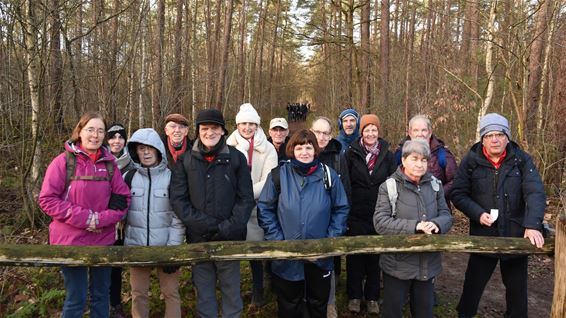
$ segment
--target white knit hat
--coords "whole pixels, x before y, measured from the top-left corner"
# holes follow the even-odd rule
[[[240,111],[237,113],[236,118],[236,124],[243,123],[255,123],[260,126],[260,117],[257,112],[254,108],[250,103],[245,103],[240,106]]]

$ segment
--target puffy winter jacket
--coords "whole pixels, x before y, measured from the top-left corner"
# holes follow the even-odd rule
[[[91,176],[104,177],[108,176],[106,165],[107,160],[113,162],[114,172],[112,181],[72,180],[66,189],[66,154],[62,153],[55,158],[47,168],[39,198],[39,204],[42,210],[52,218],[49,228],[49,244],[56,245],[101,246],[112,245],[115,241],[115,224],[123,218],[127,210],[112,210],[107,208],[112,193],[126,196],[129,205],[130,199],[130,192],[120,174],[113,155],[105,146],[101,147],[101,157],[94,163],[87,154],[72,142],[68,141],[65,145],[65,151],[73,153],[76,157],[76,163],[75,176]],[[97,227],[101,232],[92,232],[85,230],[89,225],[90,218],[94,212],[98,212],[99,220]]]
[[[321,162],[334,169],[339,175],[347,195],[350,200],[351,197],[351,187],[349,175],[348,165],[347,165],[345,153],[341,151],[341,144],[337,140],[333,138],[329,142],[327,146],[321,151],[318,157]]]
[[[324,180],[324,170],[321,165],[310,175],[305,176],[295,171],[291,162],[287,162],[280,167],[280,179],[281,193],[277,192],[275,185],[270,174],[258,202],[258,220],[265,233],[265,239],[273,241],[315,239],[340,236],[344,233],[349,208],[347,196],[337,174],[333,169],[329,167],[332,182],[330,190],[325,189]],[[286,280],[297,281],[304,279],[303,261],[272,261],[272,268],[273,272]],[[315,262],[321,269],[332,270],[333,264],[332,258],[326,258]]]
[[[389,150],[389,144],[383,139],[379,138],[378,141],[381,145],[381,149],[374,167],[372,174],[369,173],[365,159],[366,154],[359,143],[360,137],[350,145],[346,155],[351,186],[352,203],[348,220],[348,230],[347,235],[355,236],[358,235],[369,235],[376,234],[373,224],[373,216],[378,193],[379,186],[395,171],[396,167],[393,155]]]
[[[272,169],[278,165],[277,154],[273,145],[269,143],[261,127],[257,128],[254,138],[254,145],[252,159],[251,175],[253,186],[253,192],[255,200],[259,199],[260,193],[263,188],[268,175]],[[255,206],[252,209],[250,218],[247,224],[247,233],[246,240],[253,241],[263,241],[264,236],[263,229],[260,228],[257,221],[257,210]],[[229,145],[234,147],[244,154],[247,163],[248,159],[248,152],[250,145],[249,141],[242,137],[236,129],[229,137],[226,142]]]
[[[510,142],[506,149],[507,155],[498,170],[487,159],[483,153],[483,147],[481,143],[475,144],[461,162],[455,178],[451,198],[455,206],[470,218],[470,234],[485,236],[523,237],[525,228],[541,230],[546,201],[543,183],[537,170],[530,156],[519,148],[516,143]],[[482,213],[489,213],[491,209],[499,209],[498,219],[489,227],[481,225],[479,220]]]
[[[178,245],[184,242],[185,234],[185,227],[173,212],[169,199],[169,187],[171,172],[168,168],[164,145],[156,131],[150,128],[145,128],[136,131],[129,140],[127,146],[134,163],[134,170],[128,172],[128,174],[134,173],[131,185],[132,201],[126,219],[124,246],[155,246]],[[148,145],[158,150],[161,160],[156,166],[148,168],[142,167],[136,149],[138,144]]]
[[[245,157],[241,152],[230,146],[225,145],[210,163],[204,158],[199,149],[199,142],[197,138],[191,150],[185,153],[175,166],[172,176],[169,190],[171,203],[176,214],[187,228],[187,240],[192,243],[209,241],[210,239],[225,240],[244,240],[246,236],[246,225],[255,202],[253,195],[252,181]]]
[[[399,169],[392,176],[396,182],[398,195],[396,203],[396,217],[393,216],[387,187],[385,182],[380,186],[378,198],[373,219],[376,232],[383,235],[392,234],[415,234],[417,223],[421,221],[432,221],[438,226],[442,234],[447,233],[452,225],[453,218],[445,200],[442,187],[438,183],[438,191],[434,190],[432,184],[432,175],[426,172],[418,185],[414,183]],[[382,270],[389,275],[404,280],[415,279],[424,281],[437,276],[442,269],[440,252],[432,253],[385,253],[380,255],[380,265]]]
[[[433,134],[432,134],[429,145],[430,147],[431,154],[427,164],[427,168],[430,173],[442,182],[445,195],[445,199],[449,202],[454,178],[458,167],[455,157],[445,145],[443,141],[439,139]],[[397,165],[401,165],[401,153],[403,144],[410,138],[407,135],[399,144],[399,146],[395,153],[395,157],[397,161]],[[439,154],[442,148],[443,149],[445,158],[445,165],[444,169],[440,166],[439,159]]]

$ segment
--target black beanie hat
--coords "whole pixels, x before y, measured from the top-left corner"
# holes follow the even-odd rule
[[[119,134],[126,142],[127,140],[127,134],[125,128],[121,124],[115,123],[111,125],[110,125],[107,131],[106,132],[106,141],[107,141],[115,136],[115,134]]]
[[[196,123],[197,137],[198,135],[199,125],[208,123],[211,124],[216,124],[221,126],[226,134],[228,134],[228,133],[225,127],[225,122],[222,114],[219,110],[215,109],[204,109],[198,113],[195,123]]]

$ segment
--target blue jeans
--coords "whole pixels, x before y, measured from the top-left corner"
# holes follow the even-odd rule
[[[219,261],[217,262],[201,262],[192,265],[192,272],[193,284],[197,291],[197,301],[196,308],[199,316],[203,318],[214,318],[218,317],[218,305],[216,299],[216,286],[217,280],[219,285],[221,293],[222,318],[236,318],[240,317],[243,307],[243,303],[240,294],[240,261]]]
[[[109,318],[109,294],[111,267],[82,267],[62,267],[61,271],[63,275],[66,294],[62,314],[62,318],[79,318],[83,317],[87,301],[87,297],[90,290],[90,318]]]

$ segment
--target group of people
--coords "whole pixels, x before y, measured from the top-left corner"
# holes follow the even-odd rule
[[[271,118],[267,134],[263,131],[259,114],[250,103],[242,104],[236,116],[236,129],[229,134],[222,113],[214,109],[201,110],[195,119],[196,133],[194,141],[189,139],[189,121],[179,113],[165,117],[164,138],[151,128],[138,129],[129,139],[121,124],[106,125],[101,115],[94,112],[83,114],[65,145],[65,151],[54,159],[47,169],[39,199],[40,206],[52,219],[50,226],[50,244],[83,246],[90,245],[163,246],[216,241],[271,241],[316,239],[343,236],[409,234],[446,234],[452,226],[451,204],[470,217],[470,235],[525,237],[538,247],[543,247],[542,224],[546,199],[541,179],[530,157],[511,141],[511,131],[507,119],[496,113],[486,114],[480,121],[480,141],[474,144],[458,166],[453,155],[433,132],[430,118],[418,114],[410,120],[407,135],[395,150],[380,134],[381,122],[376,114],[361,115],[350,107],[339,114],[337,135],[333,131],[334,121],[322,116],[315,118],[310,129],[302,129],[289,136],[289,126],[284,118]],[[348,254],[346,261],[348,312],[359,313],[364,307],[368,313],[388,317],[403,317],[403,307],[408,303],[413,317],[431,317],[434,303],[434,283],[442,268],[440,253]],[[264,277],[269,277],[277,302],[279,317],[337,317],[336,298],[336,281],[342,271],[340,256],[311,260],[250,261],[252,277],[252,306],[260,307],[265,304]],[[527,256],[511,256],[470,254],[462,295],[457,308],[459,317],[472,317],[476,314],[483,291],[498,261],[506,289],[507,317],[527,317]],[[90,292],[90,317],[124,317],[121,298],[122,272],[118,267],[62,267],[66,294],[62,317],[82,317]],[[196,312],[200,317],[239,317],[244,309],[240,288],[240,261],[209,261],[193,263],[191,269],[196,298]],[[156,267],[166,317],[180,317],[179,266]],[[152,267],[129,268],[133,317],[150,317],[148,292]],[[216,298],[217,287],[222,296],[219,304]]]
[[[289,121],[295,122],[296,121],[306,121],[308,113],[310,110],[310,103],[306,102],[302,103],[288,103],[286,109],[287,107],[288,117]]]

